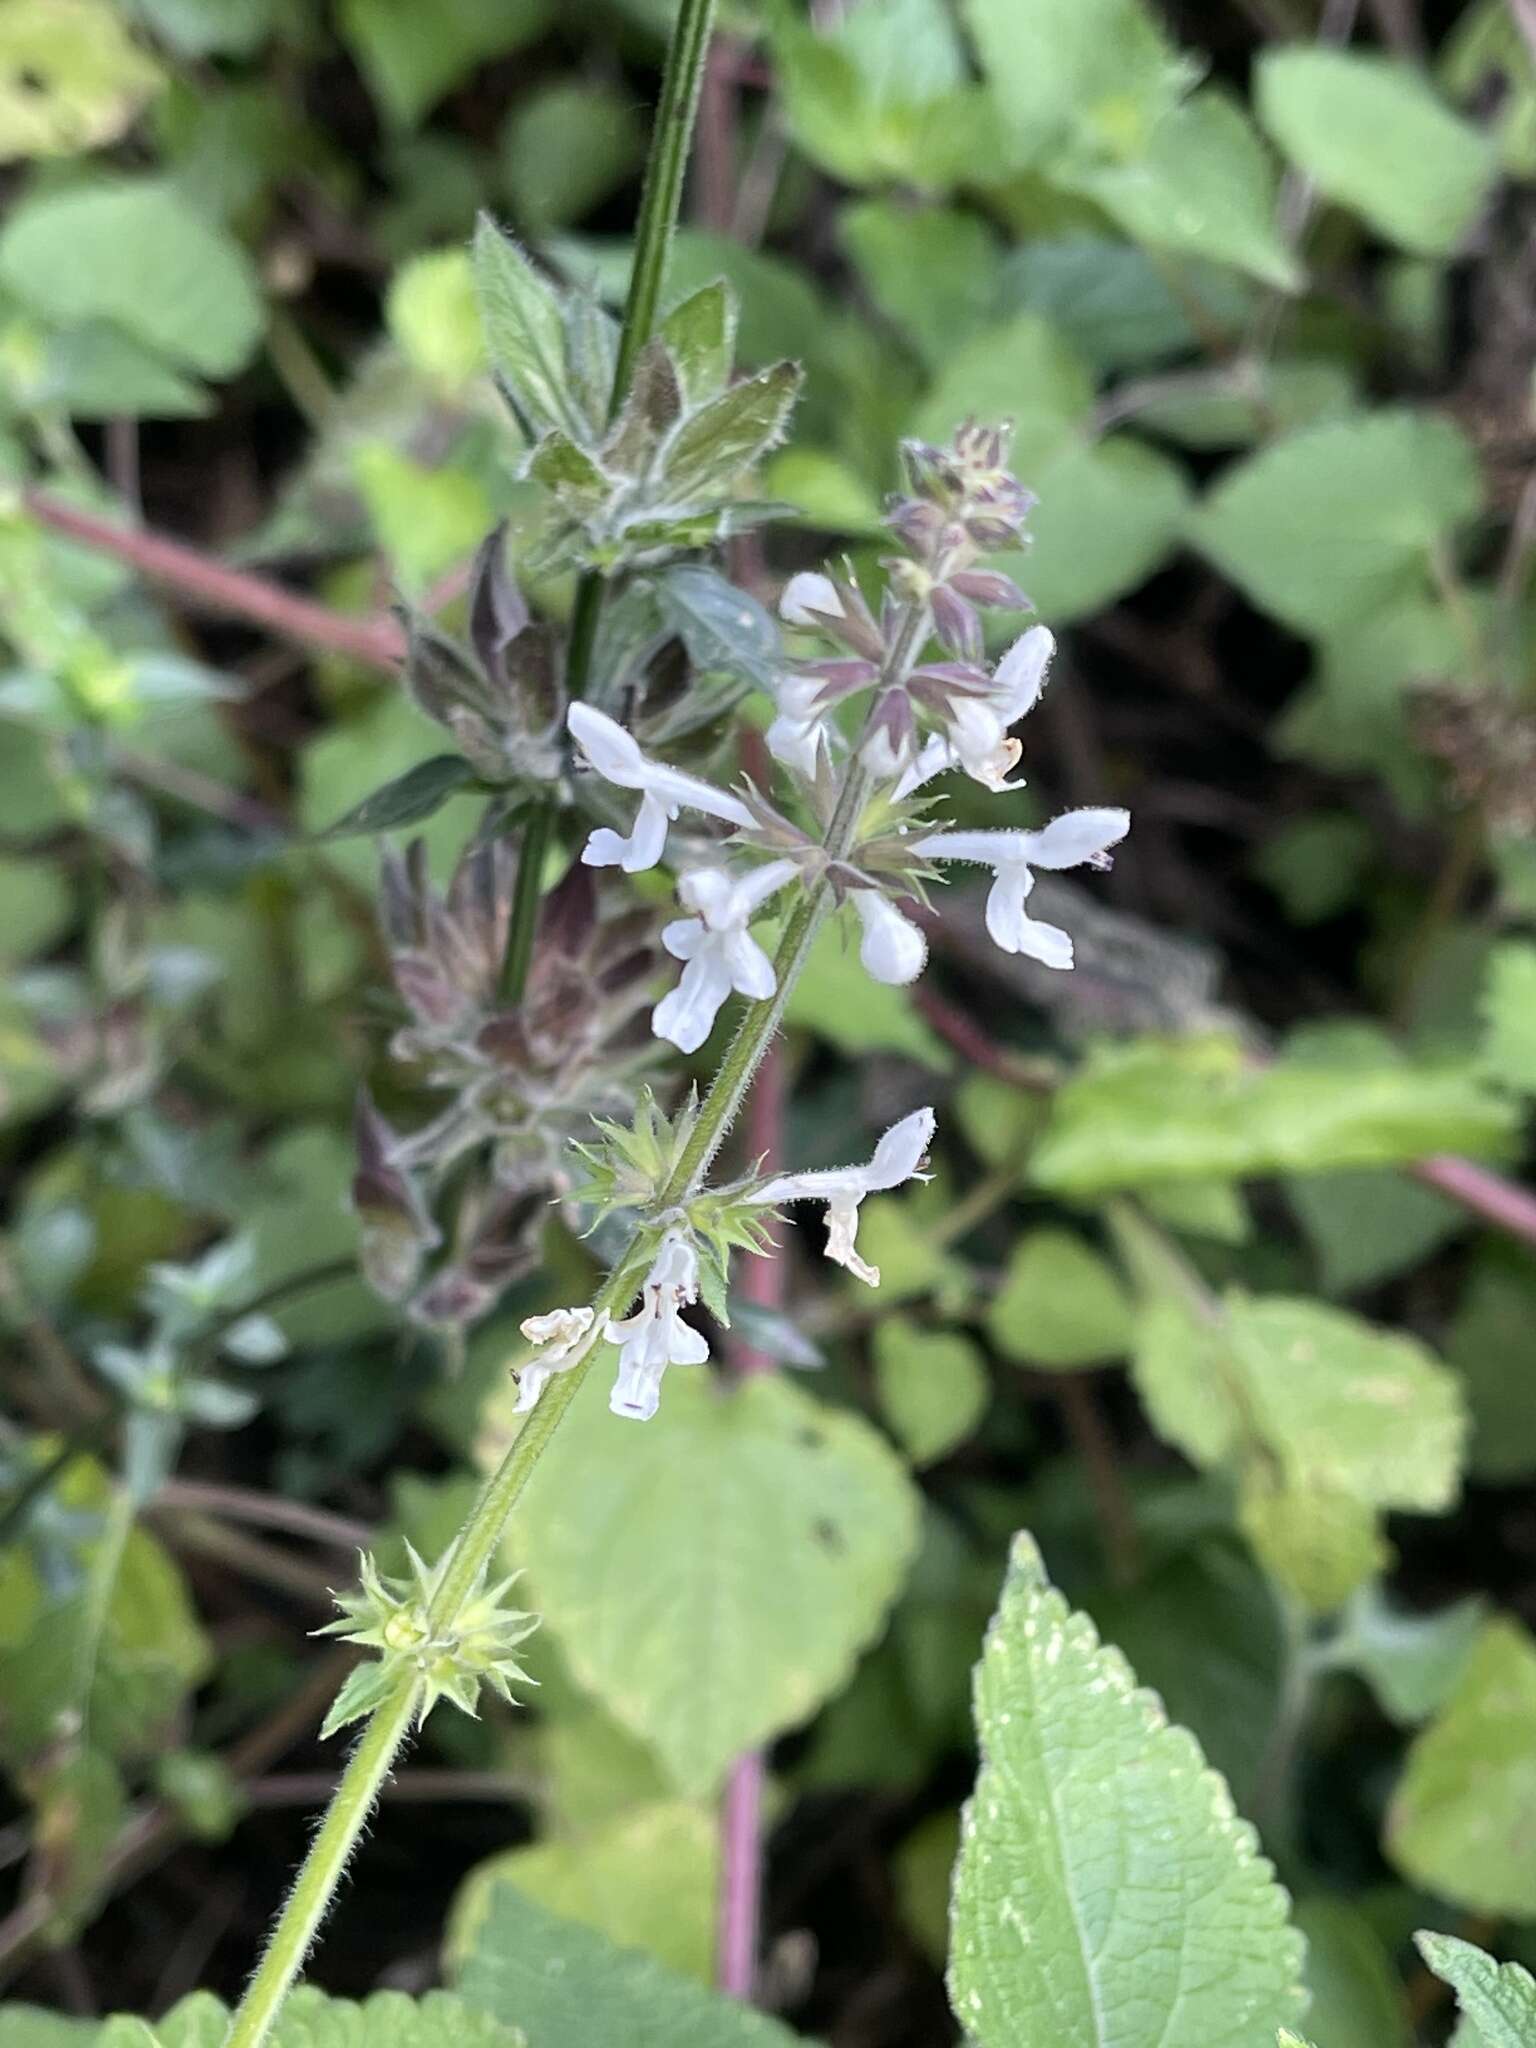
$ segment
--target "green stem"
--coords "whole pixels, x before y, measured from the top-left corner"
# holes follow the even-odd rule
[[[233,2018],[224,2048],[258,2048],[267,2038],[340,1883],[353,1848],[414,1719],[419,1701],[419,1682],[413,1672],[367,1721],[334,1793],[260,1963]]]
[[[637,356],[653,332],[673,234],[676,228],[716,0],[682,0],[669,46],[637,224],[635,252],[609,399],[609,418],[616,414],[630,381]],[[536,930],[543,859],[553,830],[556,806],[547,798],[530,816],[524,829],[518,880],[500,983],[502,1000],[515,1004],[523,993]],[[589,569],[578,582],[567,650],[566,695],[571,702],[586,695],[605,591],[603,578]]]

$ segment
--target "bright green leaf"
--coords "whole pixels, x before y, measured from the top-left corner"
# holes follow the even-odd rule
[[[1519,1962],[1500,1963],[1472,1944],[1455,1937],[1423,1931],[1415,1935],[1415,1943],[1428,1966],[1455,1990],[1462,2013],[1478,2027],[1482,2048],[1531,2048],[1536,2039],[1536,1980]]]
[[[916,1465],[925,1465],[941,1458],[972,1434],[986,1407],[991,1389],[984,1363],[975,1345],[958,1333],[928,1328],[898,1315],[886,1316],[876,1328],[874,1341],[877,1395],[883,1416]]]
[[[419,252],[402,265],[391,280],[385,303],[386,324],[410,363],[449,397],[458,397],[486,368],[486,345],[481,326],[470,259],[465,250],[455,247]]]
[[[610,1415],[597,1385],[584,1394],[533,1478],[519,1514],[518,1540],[547,1618],[577,1678],[618,1720],[656,1748],[681,1790],[702,1795],[716,1787],[731,1757],[801,1722],[846,1681],[858,1652],[876,1632],[905,1572],[917,1532],[911,1483],[883,1441],[859,1417],[818,1404],[780,1378],[756,1377],[723,1400],[702,1374],[671,1376],[659,1415],[643,1428]]]
[[[565,330],[560,300],[553,286],[532,265],[516,243],[482,213],[476,227],[473,248],[474,285],[491,361],[536,438],[550,427],[557,427],[581,440],[585,429],[569,389]]]
[[[384,111],[396,127],[412,128],[429,108],[484,59],[509,54],[541,33],[551,15],[549,0],[435,0],[429,12],[409,0],[341,0],[341,27]]]
[[[1068,1230],[1048,1228],[1027,1233],[1016,1245],[987,1319],[991,1340],[1006,1356],[1025,1364],[1059,1370],[1105,1364],[1124,1356],[1130,1345],[1132,1321],[1129,1301],[1114,1268],[1079,1236]]]
[[[1278,2024],[1301,2011],[1302,1942],[1286,1923],[1286,1899],[1219,1777],[1208,1768],[1192,1735],[1169,1724],[1157,1696],[1137,1689],[1132,1669],[1049,1584],[1033,1542],[1020,1536],[977,1677],[976,1712],[983,1759],[974,1798],[966,1810],[954,1896],[950,1989],[957,2016],[979,2048],[1013,2048],[1035,2040],[1091,2048],[1125,2048],[1158,2041],[1200,2043],[1202,2048],[1262,2048]]]
[[[131,36],[119,10],[104,0],[10,0],[0,11],[0,161],[82,153],[115,141],[164,82],[160,69]]]
[[[1483,1062],[1498,1081],[1521,1092],[1536,1094],[1536,943],[1512,941],[1499,945],[1492,954],[1482,1002],[1486,1033],[1483,1046]]]
[[[785,1020],[814,1033],[842,1051],[854,1055],[878,1051],[899,1052],[938,1072],[951,1065],[949,1054],[930,1028],[920,1019],[901,990],[873,981],[860,965],[851,933],[835,922],[819,933],[806,966],[791,994]]]

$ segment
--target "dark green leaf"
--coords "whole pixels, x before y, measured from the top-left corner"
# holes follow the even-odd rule
[[[435,814],[449,798],[476,784],[476,773],[462,756],[445,754],[428,759],[381,787],[316,836],[320,843],[388,831],[415,824]]]

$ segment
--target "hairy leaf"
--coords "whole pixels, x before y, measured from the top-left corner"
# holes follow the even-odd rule
[[[420,763],[375,791],[316,837],[323,842],[400,829],[433,816],[450,797],[475,784],[477,778],[470,764],[458,755],[440,755]]]
[[[1455,1990],[1461,2011],[1479,2028],[1483,2048],[1529,2048],[1536,2039],[1536,1978],[1517,1962],[1499,1963],[1469,1942],[1450,1936],[1421,1930],[1414,1941],[1428,1966]]]

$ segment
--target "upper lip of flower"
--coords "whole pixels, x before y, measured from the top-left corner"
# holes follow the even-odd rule
[[[687,1052],[703,1043],[731,990],[760,1001],[772,995],[776,986],[772,964],[748,930],[751,917],[798,872],[793,861],[779,860],[734,879],[723,869],[711,867],[692,871],[679,884],[681,903],[695,915],[670,922],[662,931],[662,943],[671,954],[686,963],[680,983],[657,1006],[652,1018],[655,1030]]]
[[[1071,968],[1074,956],[1071,936],[1059,927],[1029,918],[1024,905],[1034,886],[1034,868],[1063,869],[1085,864],[1107,865],[1108,852],[1129,830],[1129,813],[1118,808],[1086,808],[1064,813],[1039,830],[988,830],[931,834],[916,842],[913,851],[919,858],[966,861],[993,868],[994,881],[987,900],[986,919],[989,934],[1004,951],[1026,955],[1054,968]]]
[[[589,764],[606,782],[641,792],[641,806],[628,839],[606,827],[591,834],[582,857],[588,865],[621,865],[629,872],[638,872],[657,864],[664,847],[667,824],[683,807],[699,811],[741,828],[751,827],[752,815],[738,798],[706,781],[647,757],[632,734],[596,708],[579,702],[568,707],[567,727]]]

